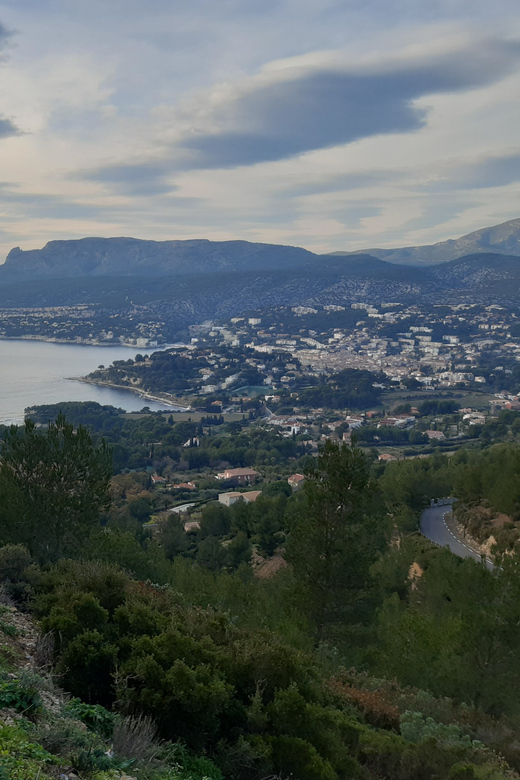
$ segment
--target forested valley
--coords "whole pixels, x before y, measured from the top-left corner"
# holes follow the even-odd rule
[[[305,441],[257,428],[249,419],[226,424],[221,418],[178,422],[156,413],[125,420],[115,409],[71,403],[47,425],[48,408],[22,427],[5,429],[0,455],[0,750],[0,778],[59,778],[165,780],[239,779],[358,780],[498,780],[520,776],[520,568],[517,557],[520,534],[520,450],[514,442],[481,442],[473,449],[385,463],[357,446],[328,440],[314,456]],[[493,568],[435,546],[419,533],[419,515],[432,498],[457,496],[456,521],[473,539],[492,542]],[[261,495],[226,506],[218,500],[221,491],[237,485],[216,478],[217,471],[240,466],[256,468]],[[287,481],[293,471],[305,478],[297,491]],[[34,626],[34,644],[27,650],[27,626]]]

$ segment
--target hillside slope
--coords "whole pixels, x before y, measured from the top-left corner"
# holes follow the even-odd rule
[[[377,248],[362,250],[368,254],[391,263],[422,266],[443,263],[468,255],[483,253],[490,253],[520,256],[520,217],[494,226],[486,227],[458,238],[440,242],[431,245],[386,249]],[[345,252],[335,252],[334,255],[346,255],[351,253]]]

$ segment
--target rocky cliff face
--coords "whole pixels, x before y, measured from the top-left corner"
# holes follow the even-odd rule
[[[295,247],[252,243],[244,241],[214,242],[206,240],[168,241],[151,241],[128,238],[84,238],[79,240],[51,241],[41,249],[24,251],[19,248],[11,250],[4,265],[0,267],[0,280],[8,280],[34,278],[63,278],[105,276],[164,276],[222,272],[268,270],[298,267],[318,257],[305,249]]]

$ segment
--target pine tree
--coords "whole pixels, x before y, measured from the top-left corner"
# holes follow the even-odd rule
[[[55,561],[62,557],[77,554],[91,531],[98,527],[100,514],[109,501],[108,486],[111,473],[111,455],[105,443],[94,445],[87,429],[81,426],[76,429],[60,414],[54,423],[50,423],[46,431],[38,430],[32,421],[27,420],[23,428],[12,427],[6,431],[1,451],[0,474],[0,540],[4,543],[23,543],[40,562]]]
[[[366,600],[370,568],[386,541],[386,525],[381,513],[376,506],[374,489],[370,476],[370,463],[361,450],[342,444],[328,441],[320,453],[315,466],[307,472],[304,487],[306,498],[304,507],[294,523],[287,544],[287,559],[292,565],[297,583],[299,600],[303,611],[307,613],[315,625],[317,641],[331,634],[342,623],[360,622],[367,607]]]

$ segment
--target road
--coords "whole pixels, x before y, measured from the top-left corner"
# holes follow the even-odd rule
[[[460,557],[472,558],[480,563],[482,559],[480,553],[473,550],[462,540],[455,536],[446,525],[444,515],[451,511],[449,506],[435,506],[425,509],[421,516],[420,525],[421,532],[428,538],[435,543],[443,547],[448,546],[451,551]],[[488,559],[486,559],[487,568],[494,569],[493,563]]]

